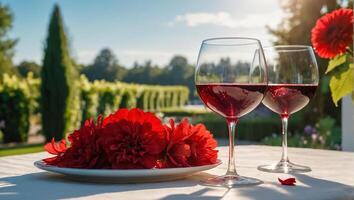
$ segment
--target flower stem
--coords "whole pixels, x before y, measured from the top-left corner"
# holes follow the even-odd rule
[[[236,171],[235,160],[234,150],[235,142],[235,136],[237,120],[239,120],[236,118],[227,118],[228,129],[229,139],[229,152],[228,167],[226,175],[231,175],[236,176],[238,175]]]

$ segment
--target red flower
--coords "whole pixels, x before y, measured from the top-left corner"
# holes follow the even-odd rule
[[[97,124],[94,123],[92,119],[86,121],[83,127],[69,135],[68,138],[71,144],[70,149],[69,147],[63,156],[64,163],[63,161],[59,166],[77,168],[109,168],[109,165],[103,149],[98,143],[99,138],[101,137],[102,125],[102,116],[99,116],[97,120]]]
[[[68,140],[70,141],[71,145],[65,152],[61,152],[57,157],[55,161],[51,162],[44,160],[47,164],[53,164],[60,167],[81,168],[109,168],[108,162],[104,153],[105,153],[101,147],[98,143],[98,139],[100,135],[100,132],[102,124],[102,118],[100,115],[97,120],[97,124],[96,126],[92,119],[85,122],[84,126],[74,132],[68,136]],[[50,152],[50,148],[46,151]]]
[[[57,165],[60,161],[62,156],[67,149],[66,143],[64,138],[58,143],[57,144],[54,140],[54,138],[52,138],[52,141],[48,143],[44,146],[44,148],[47,152],[51,154],[56,155],[55,157],[47,158],[42,160],[47,164],[52,165]]]
[[[101,115],[97,120],[97,125],[92,120],[86,121],[83,127],[69,135],[68,139],[72,145],[67,148],[64,139],[59,143],[55,143],[54,139],[49,143],[45,145],[45,149],[50,153],[56,155],[55,157],[44,159],[44,163],[61,167],[80,168],[89,168],[100,169],[104,168],[121,169],[135,169],[161,167],[183,167],[205,165],[215,163],[217,158],[216,143],[209,131],[201,124],[194,126],[189,124],[188,120],[183,120],[176,128],[173,120],[170,121],[171,127],[164,126],[161,122],[154,114],[137,109],[120,109],[115,113],[102,120]]]
[[[116,169],[149,168],[155,167],[160,156],[166,145],[166,135],[162,123],[154,114],[137,109],[133,109],[129,110],[125,109],[120,109],[115,113],[107,117],[103,122],[102,136],[100,139],[100,143],[103,147],[105,151],[112,168]]]
[[[213,138],[209,131],[206,130],[205,126],[200,124],[193,126],[189,123],[187,119],[184,119],[180,124],[175,127],[174,121],[170,119],[170,127],[166,126],[168,144],[166,148],[166,155],[162,167],[182,167],[197,166],[211,164],[216,163],[217,159],[217,150],[214,149],[217,147],[217,142]]]
[[[344,53],[346,51],[346,47],[353,42],[353,9],[338,9],[322,17],[317,21],[316,26],[312,30],[312,43],[316,51],[320,57],[327,58],[334,58],[338,54]]]
[[[290,178],[283,180],[279,178],[278,179],[278,180],[282,185],[295,186],[296,181],[295,178]]]

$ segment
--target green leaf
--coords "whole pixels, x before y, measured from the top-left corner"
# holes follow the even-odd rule
[[[327,68],[326,73],[325,71],[326,74],[334,69],[339,66],[345,63],[347,59],[347,58],[346,54],[340,54],[342,55],[338,55],[334,58],[330,60]]]
[[[343,67],[342,67],[335,71],[330,81],[330,88],[333,102],[334,102],[336,106],[338,105],[338,101],[343,97],[347,95],[353,91],[353,63],[352,63],[347,66]]]

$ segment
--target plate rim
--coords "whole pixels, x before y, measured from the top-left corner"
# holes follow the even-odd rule
[[[34,166],[42,170],[65,175],[91,176],[98,177],[115,176],[119,177],[123,176],[125,177],[129,176],[138,177],[143,175],[146,176],[162,176],[172,174],[178,174],[193,173],[208,170],[216,167],[222,164],[222,161],[218,158],[216,163],[208,165],[196,166],[188,167],[168,168],[138,169],[92,169],[74,168],[70,168],[58,167],[53,165],[49,165],[45,164],[43,160],[38,160],[34,162]]]

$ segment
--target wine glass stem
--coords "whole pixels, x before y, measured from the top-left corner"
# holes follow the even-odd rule
[[[234,147],[235,145],[235,134],[236,130],[237,118],[231,118],[233,119],[228,118],[227,121],[228,126],[229,142],[229,154],[228,165],[228,169],[226,175],[232,175],[236,176],[237,175],[235,163]]]
[[[288,158],[287,140],[287,136],[288,120],[288,116],[283,116],[281,117],[282,125],[282,153],[281,162],[287,162],[289,161]]]

